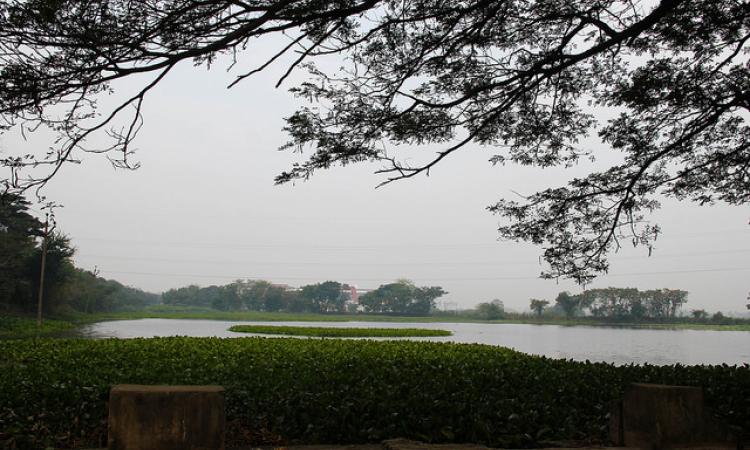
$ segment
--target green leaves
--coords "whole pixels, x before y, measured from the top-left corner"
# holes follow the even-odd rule
[[[112,385],[122,383],[149,384],[217,384],[226,387],[228,440],[238,446],[292,442],[317,443],[353,443],[403,437],[435,442],[480,442],[495,446],[533,447],[544,441],[606,438],[608,402],[621,396],[625,386],[635,381],[702,386],[712,407],[731,425],[744,426],[750,422],[750,366],[617,366],[601,363],[577,362],[536,357],[493,346],[399,341],[266,339],[258,338],[225,339],[176,337],[170,338],[119,340],[47,340],[0,342],[0,447],[55,448],[101,447],[105,445],[108,392]]]

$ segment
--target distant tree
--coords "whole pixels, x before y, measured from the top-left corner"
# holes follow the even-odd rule
[[[720,323],[726,320],[726,316],[720,311],[717,311],[711,318],[712,321],[718,323]]]
[[[687,303],[688,292],[686,291],[674,289],[663,289],[664,294],[669,302],[670,306],[670,310],[669,313],[670,317],[676,317],[677,313],[685,303]]]
[[[281,287],[277,286],[270,286],[266,291],[264,296],[263,309],[264,311],[273,312],[277,312],[283,310],[285,307],[284,301],[285,297],[284,293],[285,289]]]
[[[447,293],[439,286],[425,287],[417,287],[409,280],[400,280],[396,282],[379,286],[378,288],[361,296],[359,302],[366,312],[377,313],[391,313],[413,315],[427,315],[434,306],[435,300]]]
[[[405,313],[407,306],[411,301],[413,297],[413,286],[402,283],[389,283],[391,284],[381,285],[376,289],[365,294],[360,297],[360,303],[366,312],[375,313]]]
[[[647,309],[643,302],[642,297],[639,295],[631,299],[630,312],[630,318],[635,321],[640,321],[647,317]]]
[[[555,300],[556,304],[560,307],[565,314],[568,319],[574,317],[576,312],[579,308],[580,302],[580,297],[573,295],[566,291],[564,291],[559,293]]]
[[[596,289],[590,290],[588,295],[592,300],[590,307],[592,314],[597,317],[602,317],[622,319],[630,317],[633,304],[640,302],[640,294],[638,290],[634,288],[625,288],[607,287],[609,288]]]
[[[303,286],[300,294],[301,298],[309,302],[312,311],[320,313],[337,312],[343,312],[345,303],[348,298],[348,293],[342,291],[342,284],[335,281],[326,281],[326,282]]]
[[[285,290],[282,296],[282,302],[284,306],[284,310],[288,312],[296,313],[307,312],[312,312],[310,302],[302,297],[299,291]]]
[[[198,305],[198,292],[201,288],[196,285],[190,285],[190,286],[167,290],[162,295],[162,302],[167,305],[188,306],[203,306],[208,307],[212,305],[208,304]]]
[[[648,316],[654,318],[664,318],[669,317],[671,310],[671,300],[664,294],[663,290],[657,290],[651,290],[643,291],[641,294],[644,304],[646,307]]]
[[[194,300],[196,306],[208,307],[227,311],[231,309],[231,305],[222,298],[222,286],[216,285],[211,285],[204,287],[200,287],[196,292]]]
[[[479,303],[476,308],[476,314],[477,318],[485,320],[496,320],[504,318],[505,314],[504,310],[504,306],[500,300],[494,300],[491,302]]]
[[[410,304],[407,305],[406,312],[413,315],[429,315],[435,306],[435,301],[447,293],[442,287],[436,286],[425,287],[416,287],[413,292],[413,299]]]
[[[235,283],[231,283],[223,286],[216,286],[210,287],[211,291],[211,306],[215,309],[227,311],[236,311],[241,309],[242,303],[237,284]],[[205,288],[201,293],[206,292]]]
[[[148,305],[157,304],[160,299],[159,295],[126,286],[114,280],[108,280],[101,277],[92,272],[75,268],[70,278],[64,283],[63,292],[63,304],[68,306],[77,311],[88,313],[134,310],[141,309]]]
[[[240,289],[240,298],[242,302],[248,310],[257,311],[262,311],[265,307],[265,297],[271,287],[271,283],[264,280],[258,280],[254,281],[248,281],[243,284]]]
[[[692,311],[691,309],[691,314],[694,319],[703,320],[707,318],[708,318],[708,313],[703,309],[693,309]]]
[[[672,318],[676,316],[676,312],[687,302],[688,292],[679,290],[663,289],[640,291],[635,288],[622,288],[610,287],[606,288],[588,290],[579,295],[582,305],[586,305],[592,315],[596,317],[620,320],[632,320],[637,321],[647,318],[657,319],[662,318]]]
[[[530,309],[535,312],[538,317],[541,317],[542,313],[543,313],[545,308],[549,305],[549,301],[545,300],[535,299],[531,298],[533,299],[530,299]]]

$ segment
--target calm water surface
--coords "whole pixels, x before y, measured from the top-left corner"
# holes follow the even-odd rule
[[[256,322],[162,319],[141,319],[103,322],[87,326],[83,331],[88,336],[96,338],[114,337],[125,338],[168,336],[223,337],[246,337],[252,334],[229,332],[228,327],[239,324],[280,325],[318,327],[375,327],[445,329],[453,332],[453,336],[409,339],[445,342],[478,343],[508,347],[527,353],[557,358],[611,362],[619,364],[637,363],[666,364],[750,364],[750,332],[738,331],[676,330],[660,330],[602,327],[513,324],[368,322]]]

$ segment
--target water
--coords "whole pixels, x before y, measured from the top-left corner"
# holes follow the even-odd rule
[[[445,342],[478,343],[508,347],[527,353],[557,358],[610,362],[618,364],[647,363],[660,365],[671,364],[750,364],[750,332],[667,329],[644,329],[604,327],[515,324],[447,323],[359,322],[256,322],[164,319],[141,319],[95,323],[84,328],[83,334],[96,338],[112,337],[125,338],[168,336],[225,337],[246,337],[252,334],[231,332],[227,329],[233,325],[248,323],[263,325],[281,325],[319,327],[367,327],[443,329],[452,331],[454,336],[407,339]]]

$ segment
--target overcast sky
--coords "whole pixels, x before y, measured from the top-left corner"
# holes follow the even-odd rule
[[[561,290],[581,291],[572,281],[539,280],[541,249],[527,244],[497,241],[498,219],[484,209],[495,201],[559,183],[592,167],[583,165],[571,170],[542,170],[514,166],[494,167],[487,162],[493,150],[476,146],[454,153],[426,176],[374,188],[383,179],[373,174],[378,165],[364,164],[320,172],[310,181],[281,186],[273,185],[273,177],[304,156],[276,151],[286,140],[282,120],[300,104],[285,88],[272,89],[283,65],[226,90],[233,74],[220,62],[210,71],[185,64],[172,72],[146,100],[144,112],[145,125],[136,143],[141,168],[135,172],[113,169],[101,155],[84,155],[82,165],[66,167],[46,188],[47,197],[64,205],[57,213],[58,227],[70,236],[76,249],[75,264],[86,269],[98,268],[102,276],[154,292],[192,284],[224,284],[238,278],[263,279],[297,286],[331,279],[369,289],[402,277],[421,285],[442,285],[450,294],[442,299],[451,307],[468,307],[497,298],[514,310],[527,310],[530,297],[552,300]],[[654,218],[665,230],[650,258],[644,248],[625,248],[611,258],[611,273],[598,279],[591,287],[673,288],[690,291],[688,308],[743,312],[750,285],[750,209],[724,206],[703,207],[668,200]],[[40,133],[24,142],[16,131],[0,137],[0,150],[16,154],[26,150],[43,150],[51,144],[49,135]],[[263,59],[263,52],[247,54],[241,62],[246,68]],[[618,157],[602,147],[595,152],[604,163]],[[133,81],[115,86],[120,94],[140,85]],[[103,107],[120,97],[102,98]]]

